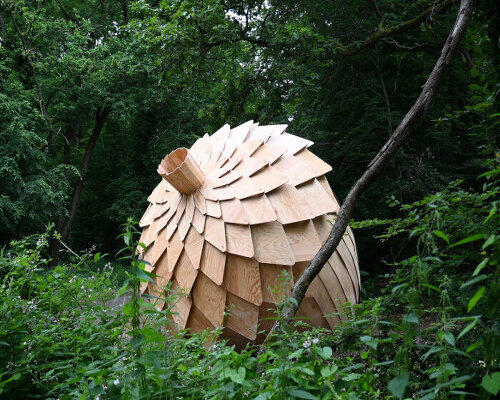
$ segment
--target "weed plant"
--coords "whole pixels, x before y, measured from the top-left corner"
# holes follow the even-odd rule
[[[500,392],[500,286],[498,262],[500,253],[498,168],[482,175],[483,189],[479,192],[462,189],[459,182],[412,205],[392,204],[402,208],[405,218],[388,221],[365,221],[355,224],[356,229],[376,225],[387,226],[381,240],[411,239],[415,245],[416,253],[394,265],[388,265],[387,284],[381,292],[354,306],[346,306],[342,312],[343,323],[333,332],[315,329],[298,329],[279,334],[266,349],[249,346],[239,352],[221,341],[213,342],[219,331],[193,335],[186,332],[173,334],[171,327],[172,305],[180,294],[165,288],[165,297],[140,296],[140,284],[154,284],[154,276],[136,254],[138,231],[130,220],[122,236],[125,244],[121,262],[127,262],[126,280],[120,291],[113,287],[111,266],[98,254],[73,255],[74,261],[52,268],[46,256],[47,234],[39,236],[37,240],[14,242],[0,253],[0,397],[7,399],[259,399],[440,399],[493,398]],[[131,300],[118,310],[112,308],[111,298],[128,294]]]

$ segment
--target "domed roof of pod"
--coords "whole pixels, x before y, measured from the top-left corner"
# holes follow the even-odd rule
[[[313,142],[286,132],[287,125],[260,126],[251,120],[235,128],[225,125],[216,132],[198,139],[190,149],[180,148],[169,154],[158,166],[158,172],[163,178],[148,198],[150,204],[140,222],[143,231],[140,240],[147,248],[140,248],[141,256],[151,264],[147,269],[157,275],[156,284],[142,283],[141,291],[161,296],[163,287],[170,282],[172,290],[182,291],[185,295],[177,297],[172,309],[176,329],[189,329],[192,333],[224,326],[222,337],[239,346],[259,340],[258,331],[270,330],[273,305],[289,295],[292,286],[328,237],[339,205],[324,175],[331,170],[330,166],[307,149]],[[355,303],[359,300],[360,278],[357,252],[352,231],[348,229],[337,249],[311,285],[297,314],[316,327],[333,328],[340,320],[334,313],[340,311],[340,305],[347,302]]]

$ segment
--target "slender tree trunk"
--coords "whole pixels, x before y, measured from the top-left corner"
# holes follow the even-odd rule
[[[73,192],[69,215],[67,218],[60,218],[58,225],[60,230],[61,238],[62,242],[67,242],[78,208],[82,192],[83,186],[89,167],[91,159],[93,155],[96,144],[106,121],[111,111],[111,107],[106,106],[96,110],[95,123],[82,163],[81,171],[81,175],[76,184]],[[59,253],[61,246],[58,241],[53,243],[52,250],[52,254],[53,264],[57,264],[59,260]],[[65,156],[69,156],[65,150]]]
[[[311,282],[319,273],[326,262],[336,249],[345,232],[352,215],[355,204],[360,195],[368,188],[370,184],[380,176],[384,168],[397,151],[414,130],[431,103],[437,88],[460,43],[472,14],[473,0],[462,0],[455,24],[444,45],[440,56],[426,82],[420,95],[401,123],[396,129],[390,138],[371,162],[361,177],[350,190],[339,211],[337,218],[326,242],[294,285],[291,296],[295,301],[289,301],[285,303],[281,311],[282,322],[276,321],[264,343],[268,342],[274,333],[281,329],[281,323],[288,325],[297,311]]]

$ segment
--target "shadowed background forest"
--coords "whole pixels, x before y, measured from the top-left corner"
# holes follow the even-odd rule
[[[140,218],[147,205],[146,199],[159,180],[155,167],[167,153],[180,146],[190,146],[201,134],[213,132],[226,122],[234,126],[251,119],[264,124],[289,123],[289,132],[315,141],[313,151],[334,167],[328,178],[340,201],[413,103],[432,68],[457,13],[453,1],[270,1],[237,2],[216,0],[200,1],[26,1],[2,0],[0,12],[0,244],[44,230],[48,223],[53,222],[65,241],[76,251],[96,245],[100,250],[115,254],[120,226],[129,217]],[[496,119],[483,122],[485,111],[495,112],[496,69],[499,64],[499,8],[494,0],[479,1],[470,29],[417,133],[391,163],[383,177],[361,199],[354,214],[355,220],[401,216],[388,202],[412,202],[457,180],[463,179],[465,187],[475,187],[485,160],[491,160],[497,150]],[[405,253],[409,241],[375,243],[376,228],[357,232],[362,269],[369,272]]]

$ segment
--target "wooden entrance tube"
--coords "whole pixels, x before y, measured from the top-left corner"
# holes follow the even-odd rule
[[[171,153],[161,161],[158,167],[158,173],[176,189],[181,193],[185,194],[189,194],[194,192],[203,185],[205,178],[203,173],[190,153],[187,148],[179,148]]]

